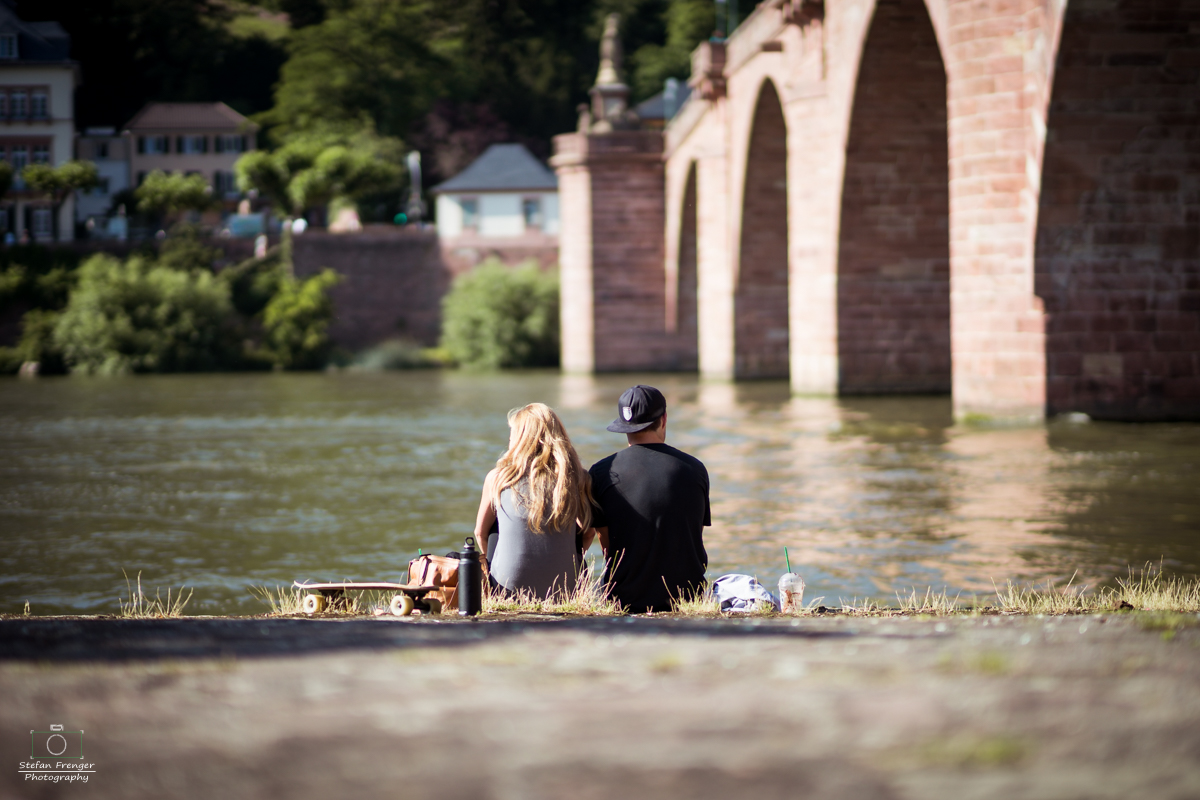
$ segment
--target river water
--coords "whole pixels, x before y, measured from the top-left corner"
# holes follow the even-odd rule
[[[54,378],[0,383],[0,613],[19,613],[27,600],[33,613],[115,613],[129,577],[140,574],[144,588],[193,588],[188,613],[256,613],[266,609],[248,589],[289,584],[294,579],[398,580],[416,552],[456,550],[472,527],[483,476],[507,443],[506,410],[529,401],[544,401],[559,410],[586,464],[623,446],[623,438],[605,431],[620,392],[633,382],[654,383],[669,399],[669,442],[703,459],[711,474],[713,527],[705,532],[712,578],[727,572],[750,572],[772,586],[784,569],[783,547],[808,584],[807,598],[891,600],[914,587],[984,595],[1006,582],[1100,585],[1150,561],[1179,576],[1200,574],[1200,424],[1133,425],[1057,420],[1040,426],[992,429],[955,426],[949,398],[796,398],[783,383],[706,384],[686,375],[569,377],[547,371],[493,375],[418,371],[377,373],[148,376],[114,379]]]

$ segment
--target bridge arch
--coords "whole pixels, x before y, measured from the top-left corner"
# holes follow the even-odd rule
[[[767,79],[761,83],[754,110],[745,161],[737,267],[734,286],[734,377],[740,379],[787,378],[789,374],[788,237],[787,130],[781,99],[773,80]]]
[[[1067,3],[1062,25],[1048,112],[1034,260],[1036,290],[1046,307],[1047,412],[1081,411],[1102,418],[1133,419],[1196,418],[1200,410],[1200,40],[1185,33],[1195,26],[1195,4],[1156,1],[1134,4],[1103,0],[1084,4]]]
[[[697,162],[693,158],[688,163],[677,203],[670,204],[677,210],[677,219],[668,229],[668,233],[674,240],[668,248],[667,279],[666,325],[668,333],[676,338],[679,357],[678,370],[693,371],[698,368],[698,221]]]
[[[863,46],[846,144],[838,248],[837,324],[840,391],[844,393],[950,392],[951,386],[949,207],[949,175],[946,71],[931,20],[922,0],[878,0]]]

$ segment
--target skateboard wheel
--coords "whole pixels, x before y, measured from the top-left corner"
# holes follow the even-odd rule
[[[326,600],[324,596],[313,594],[309,594],[304,597],[303,606],[304,613],[310,615],[324,611],[326,607]]]
[[[393,596],[390,606],[391,613],[396,616],[408,616],[414,611],[414,602],[412,598],[404,593]]]
[[[437,615],[441,613],[442,609],[442,604],[439,599],[430,597],[426,601],[428,605],[430,615]]]

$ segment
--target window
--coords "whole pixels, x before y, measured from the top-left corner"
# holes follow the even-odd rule
[[[208,149],[207,145],[208,141],[207,137],[202,135],[193,135],[189,136],[179,136],[176,140],[176,152],[183,154],[195,154],[206,153]]]
[[[45,90],[34,90],[31,95],[31,117],[35,119],[46,119],[48,116],[48,96]]]
[[[17,38],[15,34],[0,34],[0,59],[18,59]]]
[[[140,171],[137,173],[136,186],[139,187],[143,184],[147,176],[147,171]]]
[[[542,225],[542,220],[541,203],[539,198],[525,198],[522,202],[522,207],[525,229],[541,229]]]
[[[43,144],[33,146],[33,156],[32,161],[36,164],[46,164],[50,163],[50,152],[49,145]]]
[[[239,193],[234,173],[225,171],[215,171],[213,184],[215,193],[219,196],[235,196]]]
[[[25,187],[24,180],[21,173],[25,166],[29,164],[28,155],[28,147],[24,145],[17,145],[12,147],[11,152],[11,164],[14,176],[13,181],[13,187],[17,189],[22,189]]]
[[[474,230],[478,228],[478,201],[474,198],[465,198],[460,201],[461,205],[463,221],[461,226],[465,229]]]
[[[9,105],[8,100],[8,92],[0,92],[0,119],[6,119],[8,116]]]
[[[17,90],[12,92],[11,97],[11,115],[13,119],[25,119],[28,113],[27,104],[27,92],[24,90]]]
[[[95,160],[107,160],[109,151],[108,148],[108,142],[101,141],[93,143],[93,156]]]
[[[246,137],[241,135],[221,135],[215,137],[215,152],[220,153],[224,152],[237,153],[245,152],[247,148]]]
[[[110,177],[100,177],[98,180],[98,185],[90,191],[90,194],[97,196],[107,196],[110,192]]]
[[[138,152],[142,154],[165,154],[169,152],[169,136],[138,136]]]
[[[52,213],[50,208],[34,208],[32,211],[32,234],[35,239],[44,239],[51,238],[52,234]]]

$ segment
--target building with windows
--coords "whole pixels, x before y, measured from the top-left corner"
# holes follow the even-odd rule
[[[131,183],[137,187],[152,170],[202,175],[213,188],[215,196],[233,202],[239,198],[234,175],[234,165],[243,153],[255,149],[255,136],[258,126],[224,103],[149,103],[125,127],[123,134],[127,142]]]
[[[546,265],[557,262],[559,223],[557,177],[521,144],[495,144],[460,173],[432,189],[436,198],[436,224],[443,251],[452,270],[458,272],[470,268],[486,257],[495,256],[509,263],[534,257]]]
[[[94,162],[99,174],[99,185],[94,189],[76,194],[75,220],[86,225],[92,235],[104,236],[107,229],[107,222],[112,206],[114,196],[130,186],[129,144],[127,138],[118,134],[113,127],[90,127],[76,140],[76,159]]]
[[[50,200],[33,194],[26,188],[20,174],[24,167],[33,163],[60,164],[72,158],[74,139],[74,91],[79,79],[78,65],[69,58],[70,38],[57,22],[23,22],[10,4],[0,2],[0,158],[12,166],[14,174],[13,186],[0,201],[0,236],[12,232],[16,237],[44,241],[73,239],[74,200],[69,198],[62,204],[56,221]]]

